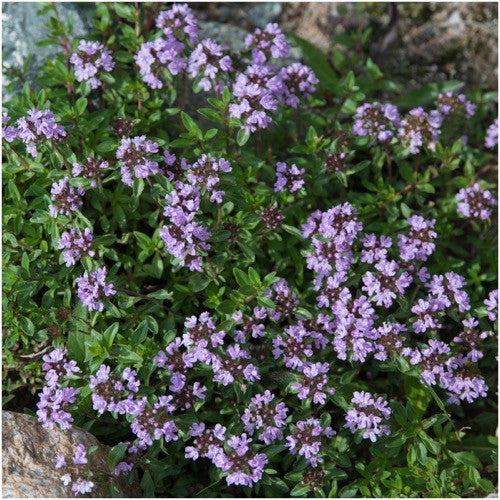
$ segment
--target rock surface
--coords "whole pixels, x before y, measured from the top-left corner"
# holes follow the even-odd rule
[[[98,449],[89,456],[89,465],[96,470],[107,470],[107,460],[109,448],[99,443],[95,437],[89,433],[75,427],[67,432],[55,428],[51,430],[43,428],[34,417],[18,413],[3,411],[2,416],[2,435],[3,439],[2,458],[3,479],[2,490],[2,498],[65,497],[73,497],[70,486],[64,486],[60,479],[61,473],[55,467],[55,458],[57,453],[70,457],[74,455],[74,450],[78,444],[82,443],[87,447],[97,445]],[[124,479],[120,478],[115,484],[125,497],[137,497],[141,496],[139,487],[129,486]],[[108,496],[108,485],[96,486],[90,496],[98,498]]]

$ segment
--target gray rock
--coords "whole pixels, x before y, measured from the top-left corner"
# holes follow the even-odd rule
[[[276,22],[280,15],[282,11],[282,4],[277,2],[262,2],[255,5],[248,10],[248,15],[252,22],[257,26],[263,28],[269,23]]]
[[[2,6],[2,38],[3,60],[4,65],[12,68],[21,69],[30,53],[32,57],[25,79],[33,83],[38,68],[46,58],[50,58],[62,52],[61,47],[54,45],[39,47],[34,45],[47,37],[49,30],[47,26],[49,18],[54,15],[52,11],[41,16],[36,15],[42,5],[38,3],[5,2]],[[92,29],[91,14],[94,7],[88,4],[58,2],[58,9],[62,20],[67,23],[69,16],[73,15],[73,24],[71,40],[85,38]],[[3,83],[5,87],[10,81],[4,77]]]
[[[81,443],[87,447],[98,445],[97,450],[89,456],[89,466],[94,470],[107,471],[107,460],[109,447],[100,444],[94,436],[87,432],[75,427],[68,431],[63,431],[56,428],[51,430],[43,428],[36,418],[19,413],[4,411],[2,415],[2,465],[3,475],[2,494],[3,498],[64,497],[73,497],[70,486],[64,486],[60,478],[62,473],[55,468],[56,455],[61,454],[66,457],[72,457],[77,445]],[[122,492],[125,497],[140,497],[140,489],[135,485],[130,487],[124,478],[114,479],[116,487]],[[91,496],[98,498],[108,496],[108,484],[96,485]]]
[[[248,32],[235,26],[228,24],[211,21],[203,21],[199,23],[200,31],[199,36],[200,40],[204,38],[210,38],[219,43],[224,47],[228,48],[232,51],[240,51],[244,46],[244,39]]]

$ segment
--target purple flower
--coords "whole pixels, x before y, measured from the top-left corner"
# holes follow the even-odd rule
[[[70,56],[70,61],[73,65],[76,79],[79,82],[85,81],[92,89],[98,88],[103,83],[96,77],[104,71],[108,72],[112,71],[115,65],[112,59],[110,50],[104,48],[104,44],[97,42],[88,42],[82,39],[79,43],[77,51]]]
[[[459,201],[456,212],[468,218],[476,218],[484,220],[491,216],[492,212],[492,207],[497,204],[496,200],[491,192],[487,190],[481,190],[479,184],[475,183],[472,187],[462,188],[456,196],[456,199]]]
[[[366,234],[361,241],[364,248],[361,252],[361,262],[372,264],[382,260],[387,260],[387,249],[391,248],[392,244],[392,239],[389,237],[382,234],[378,240],[376,234],[370,233],[372,234]]]
[[[427,300],[421,299],[411,308],[411,312],[417,316],[416,321],[413,322],[412,326],[416,334],[417,333],[423,333],[430,329],[437,329],[442,328],[442,324],[439,321],[440,312],[442,309],[439,302],[428,296]]]
[[[200,85],[204,91],[208,91],[213,88],[217,92],[221,92],[223,87],[223,76],[233,70],[232,62],[229,56],[224,56],[222,46],[208,38],[201,41],[191,53],[188,64],[188,73],[193,78],[201,76]]]
[[[400,253],[401,259],[405,261],[418,260],[426,261],[428,256],[432,255],[435,249],[434,239],[437,237],[437,233],[432,229],[435,224],[435,219],[427,220],[419,215],[413,215],[405,221],[411,226],[407,234],[398,234],[398,245],[400,249]]]
[[[336,317],[334,324],[334,334],[333,345],[339,359],[346,360],[349,353],[354,361],[364,362],[369,353],[373,352],[374,348],[372,340],[373,336],[373,325],[376,318],[375,312],[368,299],[363,295],[348,304],[337,302],[332,310]]]
[[[450,349],[449,345],[437,340],[430,339],[428,342],[429,346],[423,349],[415,348],[416,349],[404,348],[402,351],[402,355],[410,357],[410,363],[413,365],[419,365],[422,370],[421,375],[422,382],[431,385],[435,385],[439,383],[440,378],[445,372],[450,355]]]
[[[173,396],[160,396],[155,404],[147,403],[146,398],[138,401],[134,413],[136,416],[131,425],[131,430],[139,439],[139,445],[151,446],[155,440],[159,440],[163,436],[166,443],[177,440],[178,438],[176,425],[169,415],[176,409],[170,402]]]
[[[478,398],[487,396],[488,386],[481,377],[476,367],[468,357],[460,355],[450,358],[447,366],[447,370],[440,376],[440,382],[443,388],[448,390],[449,402],[459,405],[460,401],[464,400],[470,403]]]
[[[66,356],[68,350],[57,348],[42,357],[43,362],[42,369],[45,373],[45,378],[49,387],[58,386],[60,385],[59,380],[62,376],[70,377],[74,374],[81,371],[74,360],[69,360]]]
[[[319,81],[310,67],[296,62],[281,69],[277,75],[271,79],[270,84],[274,91],[276,96],[281,103],[297,108],[300,102],[301,98],[305,98],[316,91],[315,86]]]
[[[33,108],[27,112],[27,117],[18,119],[16,123],[18,136],[26,145],[27,152],[33,157],[37,157],[38,153],[37,149],[37,145],[43,141],[48,140],[57,142],[67,135],[63,126],[56,124],[54,114],[48,110],[40,110]]]
[[[258,368],[252,363],[248,361],[251,357],[247,351],[243,350],[239,344],[234,344],[227,347],[225,354],[221,357],[213,356],[211,360],[211,364],[214,373],[213,382],[220,382],[224,387],[237,381],[244,390],[247,386],[247,382],[253,382],[260,379]]]
[[[127,474],[129,472],[133,469],[133,465],[134,464],[123,461],[117,464],[113,472],[115,476],[119,476],[123,474]]]
[[[76,494],[86,494],[91,492],[94,486],[94,484],[92,481],[86,480],[80,478],[75,481],[72,485],[72,491]]]
[[[83,204],[81,197],[83,197],[85,193],[84,189],[80,187],[76,188],[69,184],[69,177],[65,177],[58,182],[54,182],[51,189],[51,199],[53,204],[49,205],[49,214],[53,217],[57,217],[58,214],[67,215],[69,216],[71,212],[78,210]]]
[[[394,136],[395,129],[400,125],[400,117],[396,106],[388,103],[384,104],[375,102],[373,103],[365,103],[358,107],[354,117],[355,119],[352,130],[353,134],[359,136],[367,136],[375,138],[380,143],[386,142]]]
[[[227,445],[230,450],[228,453],[222,452],[215,454],[212,458],[214,465],[222,470],[226,474],[226,481],[228,485],[233,485],[251,486],[261,480],[263,474],[264,468],[268,461],[265,454],[257,454],[249,446],[253,441],[244,433],[239,436],[233,436],[227,440]]]
[[[173,39],[181,41],[187,40],[190,44],[194,44],[198,37],[198,25],[196,17],[194,16],[190,7],[186,3],[182,4],[173,4],[171,9],[165,11],[161,11],[156,19],[156,27],[163,30],[163,32],[168,39]]]
[[[160,77],[162,72],[166,69],[173,75],[177,75],[186,68],[187,64],[186,60],[183,54],[184,48],[184,44],[173,38],[167,40],[162,38],[159,38],[151,42],[146,42],[141,45],[138,52],[134,57],[136,63],[139,68],[139,72],[144,82],[153,89],[159,89],[163,88],[163,83]]]
[[[179,181],[182,174],[191,168],[186,159],[184,158],[177,158],[175,154],[164,151],[163,155],[164,157],[164,161],[167,167],[162,170],[165,175],[170,182],[175,181]]]
[[[233,314],[232,317],[233,320],[240,324],[234,331],[235,336],[235,340],[240,343],[243,343],[247,341],[247,336],[254,338],[265,337],[265,326],[259,322],[259,319],[257,315],[258,311],[252,316],[243,321],[243,314],[240,310],[239,312]]]
[[[386,361],[392,356],[398,356],[403,346],[404,337],[400,333],[406,332],[407,328],[401,323],[394,323],[384,322],[381,326],[372,331],[373,346],[375,354],[374,353],[374,358],[380,361]]]
[[[493,149],[498,143],[498,119],[495,119],[493,123],[489,126],[486,133],[485,142],[485,147],[491,149]]]
[[[207,192],[211,193],[210,200],[211,202],[222,203],[224,192],[216,189],[221,180],[220,175],[221,172],[227,173],[232,171],[230,162],[222,158],[218,159],[203,154],[190,168],[187,173],[187,178],[190,183],[196,187],[205,189]]]
[[[275,309],[267,308],[257,309],[258,314],[267,314],[272,321],[279,321],[282,319],[289,318],[297,308],[298,302],[296,295],[289,287],[285,279],[281,279],[275,283],[261,295],[272,300],[275,305]]]
[[[5,126],[11,119],[8,114],[7,111],[3,111],[2,116],[2,139],[10,143],[11,142],[18,138],[18,132],[17,128],[10,125],[9,126]]]
[[[85,178],[91,179],[91,187],[97,187],[97,181],[102,178],[103,174],[103,170],[108,168],[109,164],[107,161],[103,161],[90,157],[88,157],[83,163],[82,165],[76,162],[73,163],[73,168],[72,172],[73,176],[78,176],[80,175]]]
[[[354,406],[346,413],[346,423],[344,426],[354,433],[359,430],[363,432],[363,438],[375,442],[379,436],[390,435],[389,425],[381,424],[384,420],[389,420],[392,410],[388,407],[388,403],[381,397],[376,398],[370,393],[363,391],[359,392],[355,391],[351,402]]]
[[[310,418],[304,421],[298,421],[291,435],[287,436],[287,441],[286,445],[292,454],[303,456],[307,462],[313,467],[317,467],[318,463],[322,463],[323,459],[320,454],[322,445],[325,437],[330,438],[337,433],[330,427],[323,428],[320,421],[314,418]]]
[[[280,230],[283,221],[283,217],[280,211],[277,208],[272,207],[265,209],[261,212],[261,221],[265,226],[268,231],[275,231]]]
[[[307,267],[319,275],[325,276],[335,270],[340,271],[348,271],[352,258],[352,246],[358,234],[362,229],[362,224],[358,222],[356,209],[348,203],[337,205],[325,212],[317,211],[313,212],[302,227],[302,234],[304,238],[312,236],[313,251],[307,255]]]
[[[326,375],[329,370],[329,363],[305,363],[301,368],[302,374],[303,376],[299,382],[294,382],[291,386],[292,391],[298,391],[298,399],[305,399],[312,398],[312,402],[315,404],[325,404],[326,400],[327,394],[334,394],[335,390],[334,388],[327,388],[328,380]]]
[[[432,296],[437,302],[441,309],[452,307],[453,303],[457,305],[460,312],[462,313],[470,309],[470,303],[468,294],[462,289],[466,283],[465,279],[461,276],[453,272],[449,272],[444,275],[434,275],[429,283],[426,284]]]
[[[474,114],[477,106],[469,101],[464,94],[455,95],[453,92],[449,92],[438,95],[438,104],[437,106],[440,113],[444,115],[454,115],[456,119],[458,115],[463,115],[467,118],[471,118]]]
[[[304,366],[307,359],[314,355],[311,346],[311,341],[310,334],[303,325],[299,325],[286,327],[284,335],[279,335],[272,340],[273,348],[272,352],[275,359],[283,358],[286,367],[293,369],[300,369]]]
[[[252,50],[252,63],[255,64],[262,65],[271,59],[277,59],[283,57],[287,57],[289,53],[290,47],[279,27],[277,23],[268,23],[264,29],[256,28],[253,34],[248,34],[245,38],[245,48]]]
[[[104,411],[115,412],[119,414],[134,413],[137,406],[133,399],[134,395],[139,389],[140,383],[137,379],[137,375],[135,371],[127,367],[123,371],[121,376],[110,374],[110,367],[103,364],[99,368],[95,376],[90,375],[90,380],[89,387],[93,390],[92,397],[93,409],[97,411],[101,415]]]
[[[230,117],[242,120],[242,128],[248,135],[258,129],[265,129],[271,124],[272,120],[269,112],[277,110],[278,103],[272,90],[269,85],[271,71],[268,66],[252,65],[247,68],[245,72],[238,75],[233,86],[233,94],[237,99],[237,103],[231,104],[229,108]]]
[[[241,418],[242,421],[245,425],[244,429],[249,435],[253,435],[256,430],[259,431],[259,439],[268,445],[274,440],[283,438],[282,430],[286,425],[286,421],[288,409],[283,402],[277,403],[274,401],[275,397],[268,389],[262,394],[258,394],[251,398],[247,408]]]
[[[67,267],[73,265],[83,257],[87,255],[93,257],[96,253],[91,249],[93,238],[90,228],[86,228],[84,232],[83,232],[73,227],[69,232],[67,231],[63,232],[58,242],[58,249],[65,249],[64,258]]]
[[[483,358],[483,354],[479,349],[480,346],[483,340],[493,335],[492,331],[483,332],[476,328],[479,324],[477,320],[473,317],[462,321],[465,329],[453,338],[453,342],[460,344],[465,351],[465,357],[475,363],[480,359]]]
[[[185,457],[196,461],[199,457],[212,459],[217,455],[224,453],[222,445],[225,439],[226,428],[219,424],[215,425],[214,429],[206,429],[205,424],[203,423],[194,423],[190,431],[190,435],[195,438],[192,446],[187,446],[185,449]]]
[[[366,272],[363,278],[363,285],[362,290],[371,296],[371,300],[375,301],[378,306],[382,305],[387,308],[391,307],[396,297],[404,295],[406,288],[412,283],[412,277],[406,271],[398,272],[399,268],[398,262],[393,261],[381,260],[374,265],[379,273]]]
[[[488,319],[491,321],[496,321],[498,316],[498,289],[497,289],[490,292],[488,297],[489,298],[485,299],[484,304],[486,305],[489,312],[488,315]]]
[[[176,337],[172,342],[167,345],[165,351],[159,351],[157,355],[153,359],[157,366],[161,368],[165,367],[168,370],[172,372],[172,374],[177,373],[185,374],[188,368],[192,367],[193,361],[190,359],[193,357],[186,352],[181,352],[181,347],[183,346],[183,342],[180,337]]]
[[[223,345],[226,332],[222,330],[217,330],[212,318],[208,312],[202,312],[199,317],[193,316],[186,318],[184,324],[185,332],[182,338],[182,344],[189,349],[192,353],[191,359],[195,359],[204,362],[210,362],[210,351],[218,346]]]
[[[75,402],[76,398],[80,391],[70,387],[60,389],[54,385],[50,386],[45,386],[39,396],[39,401],[37,404],[37,413],[38,421],[46,428],[52,429],[56,423],[62,429],[70,429],[72,425],[73,419],[71,415],[67,410],[69,405]]]
[[[325,160],[325,166],[328,171],[334,173],[338,173],[344,171],[346,167],[347,163],[347,157],[346,153],[342,152],[333,152],[328,154]]]
[[[351,294],[348,288],[342,285],[347,279],[346,273],[342,271],[340,272],[336,272],[333,276],[329,276],[324,280],[320,281],[315,289],[319,290],[319,293],[317,297],[318,307],[323,308],[332,308],[332,310],[336,309],[337,302],[347,304],[351,298]]]
[[[161,229],[160,235],[164,242],[168,252],[179,260],[180,266],[186,266],[192,271],[202,272],[202,252],[208,251],[212,246],[206,241],[211,237],[211,233],[204,227],[199,225],[195,222],[192,222],[183,227],[172,224],[165,226]]]
[[[104,304],[102,301],[102,296],[113,296],[116,292],[113,285],[106,283],[107,271],[105,267],[102,267],[90,272],[85,271],[83,275],[75,280],[78,287],[78,297],[89,311],[97,310],[96,311],[102,312],[104,308]]]
[[[148,140],[147,141],[145,136],[137,136],[132,138],[122,138],[121,143],[116,153],[116,158],[121,160],[121,170],[122,182],[131,187],[133,186],[133,177],[140,178],[146,178],[151,175],[158,174],[160,171],[158,167],[158,162],[151,159],[151,154],[158,153],[158,143]]]
[[[304,181],[303,177],[305,172],[304,168],[299,169],[294,163],[290,166],[283,162],[277,162],[276,169],[277,180],[274,186],[274,192],[281,192],[288,188],[291,192],[295,192],[304,186]]]
[[[401,122],[398,132],[399,137],[404,144],[409,144],[411,154],[417,154],[424,145],[433,151],[435,147],[435,144],[439,138],[441,132],[440,128],[442,123],[442,116],[438,111],[434,110],[429,113],[425,112],[421,106],[410,111]]]

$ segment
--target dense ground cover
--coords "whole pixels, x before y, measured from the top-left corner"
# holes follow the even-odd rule
[[[497,351],[496,93],[486,88],[461,95],[459,82],[435,84],[410,92],[388,80],[366,55],[371,33],[349,33],[336,40],[348,49],[328,60],[305,40],[283,34],[275,24],[249,34],[240,53],[229,53],[215,40],[199,40],[196,16],[184,5],[98,4],[92,40],[75,40],[55,10],[47,43],[60,44],[61,54],[40,68],[39,91],[26,84],[4,104],[3,144],[3,231],[4,406],[36,413],[43,426],[82,427],[112,447],[108,472],[139,479],[145,496],[482,496],[494,490],[496,473]],[[63,479],[79,495],[107,476],[88,467],[85,456],[93,451],[78,448],[74,457],[53,457]]]

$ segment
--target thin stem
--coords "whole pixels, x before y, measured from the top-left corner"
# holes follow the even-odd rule
[[[144,300],[150,301],[154,303],[158,306],[163,308],[168,309],[167,306],[164,305],[160,302],[153,298],[143,294],[131,290],[115,287],[115,290],[122,293],[133,296],[138,297]]]

